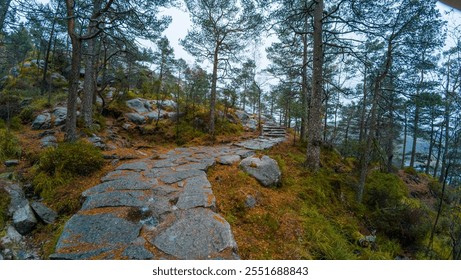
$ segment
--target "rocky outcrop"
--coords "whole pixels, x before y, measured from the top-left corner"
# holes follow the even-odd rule
[[[49,113],[42,113],[36,117],[32,124],[32,129],[36,130],[43,129],[47,129],[51,128],[51,114]]]
[[[126,101],[126,104],[133,112],[125,115],[129,121],[135,124],[140,125],[146,124],[147,121],[151,122],[160,119],[173,119],[177,118],[177,113],[170,111],[176,109],[177,105],[175,101],[169,100],[158,101],[156,100],[149,100],[141,98],[137,98]],[[128,125],[125,129],[129,129]]]
[[[6,191],[10,197],[10,203],[8,209],[8,213],[11,218],[5,229],[5,235],[1,236],[0,243],[0,254],[4,259],[11,260],[22,260],[39,259],[38,254],[38,250],[25,236],[29,234],[36,226],[41,221],[48,223],[52,223],[57,217],[56,213],[41,203],[37,202],[29,202],[19,184],[12,183],[11,181],[0,181],[0,187],[6,190]]]
[[[53,110],[54,124],[56,126],[60,126],[65,124],[67,115],[67,108],[65,107],[57,107]]]
[[[274,187],[279,185],[281,180],[281,172],[278,165],[276,161],[271,158],[267,156],[262,156],[261,158],[255,157],[250,157],[245,159],[240,163],[240,167],[247,173],[256,178],[263,186],[268,187]]]
[[[56,147],[57,145],[57,138],[53,135],[48,135],[40,139],[41,146],[45,148],[50,147]]]
[[[125,115],[128,119],[130,121],[136,124],[141,125],[145,124],[146,122],[146,117],[138,113],[129,113]]]
[[[101,137],[96,136],[98,135],[93,134],[91,137],[87,138],[88,141],[94,145],[92,146],[94,146],[103,150],[106,149],[106,145]]]
[[[48,111],[43,112],[36,117],[32,123],[31,128],[35,130],[44,130],[52,128],[53,126],[57,127],[65,124],[67,115],[67,108],[58,106],[48,112]]]
[[[33,201],[35,202],[33,202],[29,203],[32,209],[38,218],[42,221],[47,224],[51,224],[55,222],[58,216],[56,212],[48,207],[42,203]]]
[[[35,216],[29,204],[27,204],[22,207],[16,210],[13,214],[13,224],[16,229],[20,234],[25,235],[29,233],[34,229],[37,224],[37,221]]]

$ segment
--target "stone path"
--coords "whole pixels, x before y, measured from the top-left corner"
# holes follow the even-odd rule
[[[229,223],[216,212],[216,200],[206,174],[207,169],[216,164],[232,164],[253,155],[255,150],[267,149],[285,140],[285,135],[280,134],[276,137],[264,136],[232,145],[212,147],[177,148],[155,158],[135,161],[121,165],[101,179],[102,183],[87,190],[82,195],[84,200],[81,210],[68,221],[57,244],[55,254],[51,255],[50,259],[239,259],[237,248]]]

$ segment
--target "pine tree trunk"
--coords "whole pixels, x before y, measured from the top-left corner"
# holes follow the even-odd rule
[[[82,105],[82,113],[85,127],[91,127],[93,124],[93,104],[96,97],[97,77],[96,64],[97,66],[97,53],[96,44],[97,40],[96,37],[93,37],[88,40],[87,56],[85,69],[84,86]],[[91,36],[95,35],[97,31],[97,24],[98,26],[97,18],[92,18],[89,24],[88,32],[87,33]],[[101,8],[101,0],[93,0],[93,17],[99,13]]]
[[[43,74],[42,78],[41,89],[41,95],[45,94],[49,89],[49,86],[46,80],[46,78],[48,70],[50,53],[51,53],[52,42],[54,37],[55,27],[57,19],[57,11],[56,13],[53,20],[52,27],[50,33],[50,37],[48,41],[47,46],[45,57]],[[48,96],[48,104],[51,104],[51,93],[49,93]]]
[[[66,130],[66,134],[65,137],[66,141],[71,142],[75,141],[77,138],[77,130],[76,126],[77,118],[77,100],[79,79],[80,73],[81,51],[81,47],[82,43],[80,39],[75,32],[74,2],[73,0],[66,0],[67,11],[68,19],[68,33],[71,40],[72,50],[71,67],[71,71],[69,79],[69,89],[67,105]]]
[[[408,125],[407,114],[407,110],[405,106],[404,117],[404,136],[403,143],[402,154],[401,169],[403,169],[405,165],[406,155],[406,146],[407,138],[408,128],[407,130]]]
[[[430,170],[430,165],[432,160],[432,156],[434,144],[434,135],[435,131],[434,118],[431,118],[431,130],[429,144],[429,148],[427,160],[425,172],[427,174],[429,174]]]
[[[364,136],[366,133],[365,127],[366,119],[365,121],[366,116],[367,96],[367,66],[365,65],[364,75],[363,84],[363,98],[361,110],[360,124],[359,139],[359,143],[362,143],[363,139],[364,141]]]
[[[412,146],[410,162],[410,167],[414,167],[416,154],[416,150],[418,134],[419,113],[420,107],[419,109],[418,101],[416,102],[415,115],[413,125],[413,133]]]
[[[375,140],[377,129],[377,112],[379,105],[381,83],[383,82],[392,66],[392,54],[393,46],[392,41],[389,41],[387,47],[386,62],[385,60],[383,72],[375,79],[373,91],[372,101],[372,105],[370,115],[369,127],[366,139],[366,143],[361,158],[361,166],[359,182],[357,188],[356,198],[359,203],[362,203],[363,196],[366,180],[368,173],[368,168],[372,158],[372,145]]]
[[[438,170],[440,163],[440,161],[442,153],[442,143],[443,135],[444,129],[443,131],[443,126],[440,127],[440,132],[438,140],[437,149],[438,147],[436,163],[434,167],[433,176],[435,179],[437,176]]]
[[[309,108],[308,101],[307,69],[308,65],[308,47],[307,36],[305,33],[302,37],[303,45],[303,54],[302,77],[302,87],[301,91],[302,109],[303,107],[301,118],[301,122],[300,139],[303,144],[307,141],[308,113],[309,114],[308,106]]]
[[[210,107],[210,114],[209,129],[209,133],[213,139],[215,135],[215,125],[216,103],[217,87],[218,71],[218,56],[219,44],[217,41],[214,53],[213,64],[212,82],[211,86]]]
[[[320,166],[320,151],[322,140],[322,120],[323,112],[322,108],[323,90],[323,44],[322,40],[323,26],[322,20],[323,16],[324,2],[323,0],[319,0],[315,6],[314,10],[313,51],[313,75],[312,92],[309,111],[307,145],[305,166],[314,171],[318,170]]]
[[[446,171],[447,167],[448,153],[449,148],[450,128],[450,107],[448,95],[448,90],[447,92],[444,120],[445,122],[445,128],[444,147],[444,151],[442,157],[442,163],[440,171],[441,175],[439,178],[439,182],[443,182],[445,181],[445,177],[447,173]]]

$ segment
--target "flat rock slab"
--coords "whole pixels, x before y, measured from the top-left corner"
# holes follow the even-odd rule
[[[96,194],[87,197],[81,209],[84,210],[107,207],[141,207],[147,204],[148,199],[145,193],[141,191],[115,191],[111,192],[108,192]]]
[[[208,209],[200,208],[196,208],[182,212],[172,226],[168,228],[160,234],[153,240],[153,244],[162,251],[177,258],[190,260],[199,259],[209,259],[227,249],[236,252],[237,246],[234,240],[230,226],[220,215]]]
[[[217,162],[224,165],[231,165],[235,163],[240,161],[241,159],[242,158],[238,155],[226,155],[217,158]]]
[[[186,170],[173,173],[167,175],[162,177],[160,180],[166,184],[172,184],[183,180],[189,178],[199,176],[205,176],[206,178],[206,174],[204,171],[200,170],[190,169],[192,170]]]
[[[194,177],[187,180],[184,190],[180,195],[178,201],[176,205],[179,209],[190,209],[198,207],[210,208],[215,209],[216,203],[215,197],[212,192],[211,185],[208,180],[206,176],[197,176],[199,177]]]
[[[143,246],[139,245],[133,245],[135,246],[130,246],[125,249],[122,255],[122,257],[126,257],[127,259],[134,260],[146,260],[153,259],[154,255]]]
[[[82,193],[82,197],[87,197],[91,195],[112,191],[133,190],[147,190],[152,189],[155,184],[150,184],[143,181],[137,180],[130,180],[122,178],[117,180],[107,181],[93,187],[87,190]]]
[[[134,163],[129,163],[123,164],[116,168],[116,170],[124,170],[141,171],[145,171],[149,169],[149,167],[146,162],[132,162]]]
[[[63,230],[63,232],[57,244],[56,252],[64,251],[64,249],[71,247],[77,247],[81,245],[89,245],[87,244],[113,246],[119,244],[128,244],[137,239],[142,226],[138,223],[134,223],[118,217],[114,214],[111,213],[105,214],[88,215],[76,214],[67,222]]]
[[[179,191],[178,189],[170,186],[164,185],[160,185],[162,186],[155,186],[157,187],[153,188],[153,192],[154,196],[167,196],[171,194]]]
[[[171,159],[160,160],[156,162],[155,161],[154,168],[162,168],[175,167],[179,165],[179,164],[175,162],[176,160],[176,158],[169,158]]]
[[[130,170],[117,170],[109,173],[101,179],[102,182],[106,182],[116,180],[122,180],[120,179],[126,180],[141,181],[141,176],[142,176],[139,172]]]
[[[209,159],[206,159],[198,160],[198,162],[194,163],[184,164],[174,169],[177,171],[183,171],[195,169],[196,170],[201,170],[206,171],[215,164],[215,159],[213,158]]]

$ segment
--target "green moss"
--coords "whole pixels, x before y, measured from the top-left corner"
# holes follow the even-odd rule
[[[41,154],[40,159],[39,170],[49,175],[62,174],[73,176],[78,175],[83,176],[87,176],[100,169],[104,163],[100,150],[91,144],[82,141],[78,141],[74,143],[60,143],[57,148],[49,148]]]
[[[0,230],[2,230],[4,228],[5,224],[8,219],[8,208],[10,201],[10,197],[8,193],[2,188],[0,188]]]
[[[36,193],[40,194],[46,201],[51,201],[64,212],[68,212],[79,206],[73,201],[67,201],[63,200],[57,201],[53,201],[62,186],[69,184],[75,176],[87,176],[100,169],[104,163],[100,150],[96,148],[92,145],[85,142],[79,141],[74,143],[62,143],[56,148],[49,148],[41,153],[38,166],[36,166],[35,175],[32,180]]]
[[[354,245],[341,234],[341,230],[323,215],[319,213],[315,207],[305,207],[302,212],[302,215],[305,219],[304,225],[305,235],[305,239],[308,240],[310,248],[309,248],[316,259],[340,260],[349,259],[357,259],[356,255],[353,254],[354,250]]]
[[[410,175],[417,176],[418,174],[415,168],[411,167],[405,167],[404,170],[405,173]]]
[[[242,125],[240,124],[235,124],[226,119],[218,118],[216,121],[215,130],[215,134],[218,135],[234,135],[236,136],[241,134],[244,130]]]
[[[408,191],[406,186],[400,178],[393,174],[384,173],[380,172],[372,172],[368,177],[367,183],[365,189],[364,199],[364,203],[373,209],[392,207],[399,204],[403,198],[407,196]]]
[[[4,129],[0,129],[0,160],[5,160],[9,158],[18,158],[21,156],[22,150],[19,144],[19,140],[17,138],[11,131]]]

